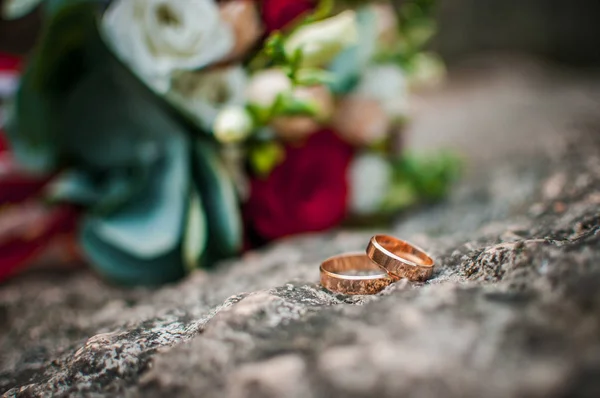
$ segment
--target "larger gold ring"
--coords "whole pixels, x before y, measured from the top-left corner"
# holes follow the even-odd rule
[[[375,264],[363,253],[348,253],[332,257],[322,262],[320,267],[321,281],[322,286],[331,291],[353,295],[368,295],[378,293],[394,281],[387,273],[383,272],[379,266]]]
[[[402,240],[386,235],[375,235],[371,239],[367,247],[366,252],[367,256],[389,274],[393,278],[397,279],[404,278],[414,281],[424,281],[430,278],[433,272],[434,265],[434,261],[426,252],[414,245]]]

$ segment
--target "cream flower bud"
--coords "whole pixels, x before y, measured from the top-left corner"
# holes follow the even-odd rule
[[[328,120],[332,116],[335,106],[333,96],[328,88],[322,85],[318,85],[314,86],[302,86],[295,89],[292,94],[294,98],[313,104],[317,112],[315,116],[316,119],[322,121]]]
[[[292,83],[288,76],[280,69],[270,69],[258,72],[252,76],[246,88],[246,98],[249,103],[266,108],[270,108],[275,102],[279,94],[290,92],[292,88]]]
[[[343,139],[352,144],[358,146],[363,146],[372,144],[382,140],[387,136],[390,129],[390,121],[379,102],[375,100],[354,95],[346,97],[339,102],[333,115],[332,124],[334,128]]]
[[[227,59],[237,59],[243,57],[256,43],[263,33],[264,29],[261,22],[254,0],[228,0],[219,4],[219,8],[221,19],[227,24],[231,26],[234,36],[234,47],[227,56]]]
[[[349,169],[349,204],[351,212],[358,215],[367,215],[378,211],[381,204],[389,188],[392,176],[392,172],[390,164],[381,157],[375,154],[366,153],[356,156],[353,160]]]
[[[297,49],[301,49],[303,53],[302,66],[309,67],[324,66],[334,59],[337,54],[341,52],[344,48],[356,43],[358,39],[356,15],[354,11],[348,10],[337,15],[321,21],[306,25],[301,27],[290,36],[285,44],[285,49],[288,54],[293,54]]]
[[[227,143],[239,142],[246,138],[252,131],[253,127],[252,119],[249,113],[242,107],[233,106],[222,109],[217,116],[213,127],[214,135],[220,142]]]
[[[315,132],[320,128],[321,124],[331,118],[335,106],[333,97],[330,91],[324,86],[311,86],[309,87],[298,87],[292,92],[293,97],[299,100],[308,102],[314,106],[317,112],[316,116],[305,116],[301,115],[285,116],[279,116],[273,119],[271,124],[277,136],[286,141],[298,141],[303,139]]]

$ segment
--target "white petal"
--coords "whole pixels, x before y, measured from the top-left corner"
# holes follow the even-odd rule
[[[407,86],[406,78],[402,70],[396,65],[388,64],[390,65],[377,65],[366,69],[356,90],[357,94],[378,101],[381,105],[388,116],[394,118],[405,115],[408,109]]]
[[[234,46],[234,37],[230,27],[221,21],[217,6],[213,0],[114,0],[102,19],[102,33],[105,40],[114,53],[137,74],[140,78],[154,90],[162,94],[166,93],[170,86],[171,75],[178,70],[200,69],[226,56]]]
[[[391,167],[382,157],[375,154],[366,153],[356,156],[351,163],[349,174],[350,188],[350,208],[354,213],[363,215],[372,213],[377,211],[388,189],[391,179]]]
[[[1,11],[2,18],[6,20],[10,20],[22,18],[34,10],[37,6],[42,0],[4,0]]]

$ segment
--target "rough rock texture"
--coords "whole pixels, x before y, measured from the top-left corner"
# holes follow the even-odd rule
[[[401,216],[391,232],[429,249],[439,263],[432,279],[424,284],[399,281],[377,296],[347,296],[329,293],[317,284],[319,260],[342,251],[363,250],[370,231],[343,231],[291,239],[223,265],[213,273],[199,272],[178,284],[155,290],[126,290],[108,285],[87,271],[30,273],[0,287],[0,390],[5,396],[252,397],[547,397],[600,397],[600,115],[600,80],[526,68],[515,74],[488,70],[479,77],[459,81],[440,93],[426,97],[418,108],[412,132],[412,147],[423,149],[448,145],[462,151],[470,161],[466,176],[446,202]]]

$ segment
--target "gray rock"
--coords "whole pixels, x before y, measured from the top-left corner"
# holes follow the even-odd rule
[[[454,83],[441,92],[425,97],[411,129],[411,147],[422,149],[451,146],[466,155],[470,169],[448,201],[401,215],[390,231],[432,251],[438,265],[432,279],[423,284],[401,280],[375,296],[347,296],[331,293],[318,286],[318,265],[321,259],[340,252],[364,249],[371,231],[338,231],[286,240],[222,265],[214,272],[199,271],[180,283],[155,290],[115,288],[86,271],[28,273],[0,287],[0,392],[17,397],[69,396],[186,397],[434,397],[600,397],[600,215],[600,81],[574,78],[536,69],[534,73],[487,73],[482,80],[472,75],[468,84]]]

